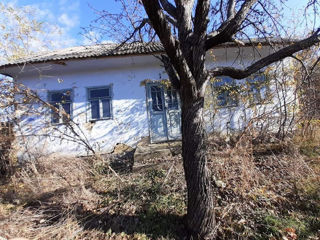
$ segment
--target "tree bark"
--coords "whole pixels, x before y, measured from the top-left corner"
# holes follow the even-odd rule
[[[203,116],[204,100],[204,96],[194,96],[194,92],[189,91],[182,86],[180,92],[182,104],[182,150],[183,162],[187,187],[187,213],[186,224],[190,235],[195,239],[213,239],[214,237],[215,218],[214,209],[214,198],[210,179],[211,179],[210,171],[207,167],[206,146],[206,138],[205,125]]]

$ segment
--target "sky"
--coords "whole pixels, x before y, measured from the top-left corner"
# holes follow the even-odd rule
[[[117,12],[119,8],[119,4],[113,0],[0,0],[4,3],[13,5],[14,6],[22,7],[29,6],[36,10],[36,14],[40,21],[46,21],[47,23],[57,25],[60,30],[60,38],[62,43],[58,48],[69,46],[85,45],[89,44],[89,40],[82,35],[81,27],[87,27],[91,21],[95,20],[97,17],[94,10],[101,10],[106,9],[110,12]]]
[[[86,45],[90,44],[89,40],[81,34],[81,27],[86,27],[94,20],[98,17],[94,14],[94,9],[101,10],[105,9],[111,12],[117,12],[119,9],[119,4],[114,0],[0,0],[1,1],[7,4],[11,4],[18,7],[30,6],[34,8],[40,21],[44,21],[57,26],[60,30],[60,35],[55,38],[59,40],[59,44],[54,47],[57,48],[62,48],[71,46]],[[289,12],[301,8],[309,0],[287,0],[287,11],[288,17],[291,13]]]

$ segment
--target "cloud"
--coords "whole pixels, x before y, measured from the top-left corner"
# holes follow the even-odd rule
[[[80,27],[80,0],[64,0],[50,1],[52,0],[32,1],[36,3],[22,5],[22,0],[0,0],[2,2],[13,7],[22,7],[29,10],[33,18],[40,22],[43,22],[43,32],[36,33],[36,35],[28,43],[31,47],[33,51],[41,51],[49,49],[47,47],[54,49],[59,49],[77,45],[83,42],[82,41],[77,34],[80,30],[79,25]],[[6,24],[10,24],[10,20],[8,19]]]
[[[91,45],[96,44],[100,42],[101,34],[95,31],[89,31],[83,34],[83,39],[82,44],[85,45]]]
[[[61,14],[63,15],[60,15],[58,19],[59,23],[67,27],[68,28],[72,28],[78,26],[80,24],[79,17],[77,15],[73,15],[71,16],[65,13]]]
[[[34,4],[24,5],[19,4],[19,1],[15,0],[16,1],[9,1],[6,3],[13,7],[22,7],[26,9],[30,12],[32,17],[36,20],[43,23],[43,32],[39,32],[35,33],[28,43],[28,44],[33,51],[42,51],[50,49],[58,49],[79,45],[78,35],[74,36],[74,32],[78,32],[80,23],[77,10],[79,6],[79,1],[75,0],[75,4],[70,4],[70,1],[60,0],[59,4],[56,8],[53,1],[43,1],[39,3]],[[67,7],[68,3],[72,7]],[[10,24],[9,19],[6,23]]]
[[[75,0],[71,2],[70,0],[60,0],[59,3],[59,5],[60,11],[65,12],[79,12],[80,10],[80,2],[79,0]]]

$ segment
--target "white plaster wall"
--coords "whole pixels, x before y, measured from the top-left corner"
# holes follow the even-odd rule
[[[158,80],[167,78],[159,61],[153,56],[133,56],[131,57],[120,57],[80,60],[72,60],[66,61],[62,64],[49,63],[27,66],[23,71],[13,72],[16,80],[37,92],[42,99],[47,100],[47,91],[54,90],[73,89],[73,119],[76,124],[75,130],[82,138],[87,140],[96,151],[106,152],[111,151],[117,142],[133,146],[142,138],[149,135],[148,125],[145,86],[139,85],[144,79]],[[80,141],[69,140],[58,138],[62,135],[74,135],[63,125],[50,125],[50,113],[43,111],[40,116],[27,118],[21,123],[23,134],[29,136],[19,143],[25,148],[29,147],[36,152],[51,153],[58,152],[63,154],[78,155],[86,154],[86,149]],[[88,122],[87,95],[87,87],[107,86],[112,85],[113,96],[112,101],[112,119],[93,122]],[[207,67],[220,66],[227,66],[244,67],[268,53],[270,49],[264,49],[258,54],[249,50],[240,50],[243,57],[239,58],[239,49],[224,49],[215,50],[208,55]],[[209,125],[208,129],[212,130],[227,131],[227,128],[240,129],[244,127],[246,122],[253,116],[253,112],[240,107],[220,109],[214,119],[206,118]]]
[[[163,77],[163,70],[155,60],[136,65],[131,63],[133,58],[123,58],[123,67],[119,66],[114,69],[89,68],[87,72],[82,70],[69,72],[60,71],[58,75],[52,71],[48,74],[42,70],[41,75],[35,74],[20,74],[17,81],[36,91],[42,99],[47,100],[47,93],[51,90],[55,90],[72,89],[73,93],[72,116],[73,120],[81,129],[75,127],[81,137],[86,138],[96,151],[106,152],[111,151],[116,143],[124,143],[133,147],[141,138],[149,135],[147,115],[146,97],[145,86],[140,84],[143,80],[148,79],[158,80]],[[28,144],[46,153],[50,153],[57,152],[65,154],[74,154],[81,155],[87,153],[84,146],[73,141],[61,140],[58,136],[62,134],[52,130],[54,128],[66,134],[72,134],[64,125],[50,125],[50,114],[48,111],[37,117],[27,118],[20,124],[23,126],[23,135],[35,135],[28,138]],[[93,122],[89,122],[89,114],[87,102],[87,87],[111,86],[113,95],[112,100],[112,119]],[[80,63],[82,68],[86,66],[85,61]],[[109,60],[106,61],[102,60],[107,65]],[[40,136],[44,134],[49,136]]]

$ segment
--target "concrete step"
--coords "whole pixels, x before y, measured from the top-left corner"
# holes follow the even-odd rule
[[[138,165],[145,164],[144,162],[148,160],[148,159],[159,158],[166,158],[180,154],[181,154],[181,141],[168,142],[162,143],[152,144],[146,143],[145,141],[143,142],[138,144],[134,154],[134,165]]]

